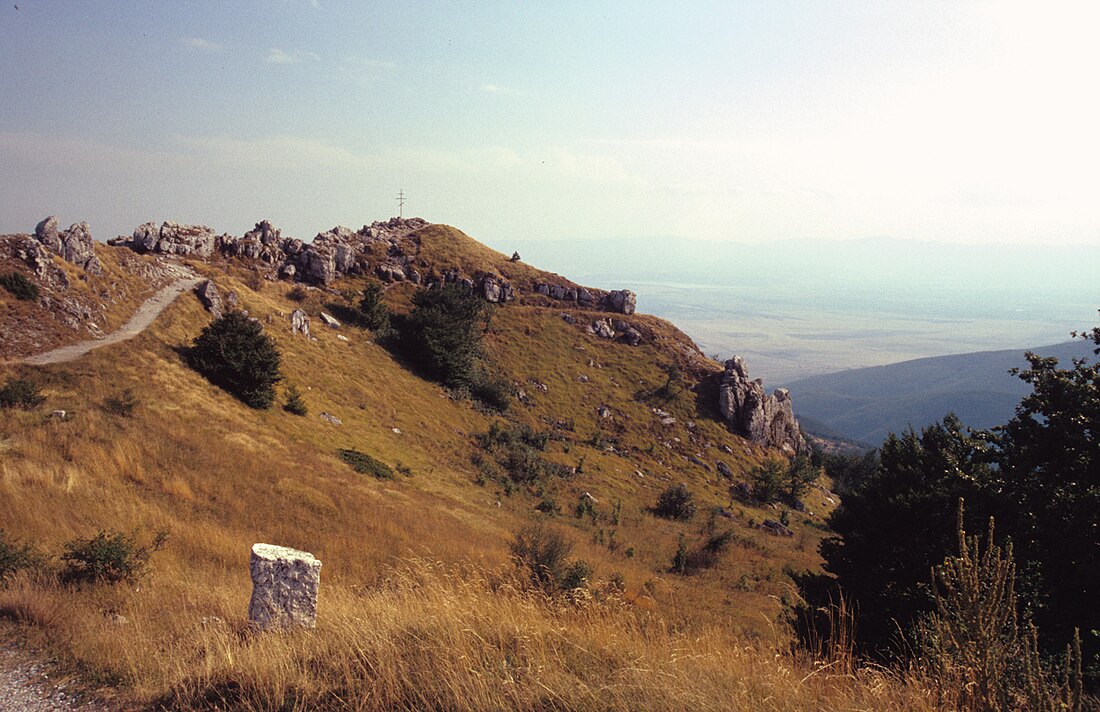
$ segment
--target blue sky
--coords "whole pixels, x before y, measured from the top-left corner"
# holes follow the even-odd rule
[[[237,235],[267,217],[289,234],[305,238],[339,223],[353,227],[394,214],[396,191],[405,189],[411,213],[459,227],[492,245],[558,237],[578,238],[679,236],[717,240],[856,239],[876,236],[965,243],[1100,244],[1100,98],[1095,90],[1100,48],[1093,35],[1100,19],[1095,3],[723,2],[380,3],[291,0],[260,2],[7,2],[0,18],[0,232],[27,231],[47,213],[66,223],[86,219],[102,240],[149,220],[200,222]]]

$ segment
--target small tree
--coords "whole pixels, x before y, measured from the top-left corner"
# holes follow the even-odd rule
[[[788,466],[786,487],[788,496],[793,500],[799,499],[819,476],[819,470],[812,462],[810,457],[806,455],[799,455],[792,460]]]
[[[294,415],[303,416],[308,413],[308,408],[303,399],[300,390],[294,385],[290,385],[287,389],[285,396],[284,410]]]
[[[0,276],[0,286],[3,287],[19,300],[33,301],[37,299],[40,293],[38,285],[19,272],[12,272]]]
[[[766,504],[777,501],[783,493],[788,480],[788,468],[779,459],[770,459],[762,465],[755,467],[749,474],[752,489],[753,497],[759,501]]]
[[[0,389],[0,408],[17,408],[28,410],[36,407],[42,403],[45,399],[34,382],[27,379],[20,379],[14,378],[7,381]]]
[[[135,534],[101,530],[95,535],[86,539],[79,538],[66,543],[61,559],[67,564],[61,576],[67,581],[77,583],[102,581],[112,583],[124,581],[134,582],[145,573],[150,557],[161,548],[167,539],[167,532],[158,532],[149,544],[138,544]]]
[[[457,387],[468,387],[473,379],[476,362],[481,355],[480,344],[483,320],[486,315],[487,304],[471,291],[455,285],[447,285],[443,289],[419,290],[413,297],[414,308],[407,318],[403,338],[408,353],[434,378],[448,386]]]
[[[204,375],[209,381],[231,393],[247,405],[259,409],[269,408],[275,400],[274,384],[280,380],[280,355],[273,340],[263,332],[262,326],[238,311],[231,311],[205,327],[188,352],[188,360],[192,367]]]
[[[696,512],[696,506],[693,495],[684,483],[670,486],[661,493],[653,509],[653,513],[661,517],[674,520],[685,521],[690,520]]]
[[[364,289],[357,310],[357,319],[359,325],[373,331],[383,330],[389,325],[390,315],[389,309],[382,300],[383,291],[379,283],[371,282]]]

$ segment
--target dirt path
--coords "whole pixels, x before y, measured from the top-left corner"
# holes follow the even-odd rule
[[[48,666],[31,658],[10,643],[0,642],[0,712],[105,712],[110,709],[99,702],[82,700],[82,696],[69,689],[69,682],[65,680],[51,680]]]
[[[74,360],[93,350],[129,339],[144,331],[161,313],[168,306],[181,294],[192,289],[203,280],[189,270],[177,266],[174,270],[181,277],[177,281],[163,288],[143,303],[126,324],[118,330],[107,335],[101,339],[88,340],[65,346],[19,360],[18,362],[34,365],[42,365],[60,363]]]

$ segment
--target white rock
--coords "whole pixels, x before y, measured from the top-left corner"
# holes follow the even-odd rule
[[[251,548],[250,569],[253,587],[249,610],[249,619],[259,630],[297,626],[312,628],[316,625],[316,608],[321,562],[310,553],[270,544],[258,543]]]
[[[339,321],[327,313],[321,312],[320,315],[321,320],[328,326],[331,328],[336,329],[340,328],[341,325]]]

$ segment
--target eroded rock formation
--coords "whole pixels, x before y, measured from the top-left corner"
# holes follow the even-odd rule
[[[321,562],[310,553],[280,546],[258,543],[251,548],[250,569],[253,588],[249,609],[249,619],[259,630],[297,626],[313,628],[316,622],[316,608]]]
[[[736,356],[725,363],[725,371],[720,375],[719,398],[719,410],[732,431],[758,444],[779,449],[788,454],[792,455],[805,450],[806,446],[793,412],[790,396],[786,389],[777,389],[772,395],[765,394],[761,379],[750,380],[744,360]]]

